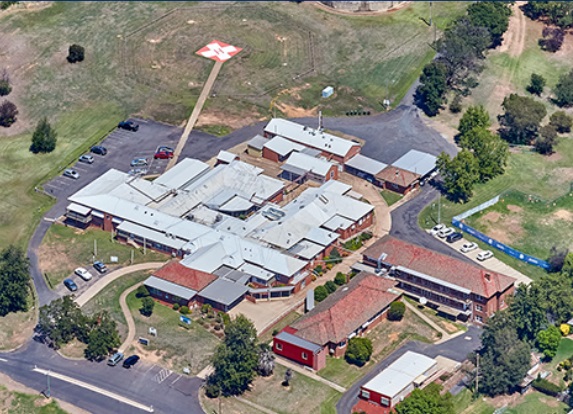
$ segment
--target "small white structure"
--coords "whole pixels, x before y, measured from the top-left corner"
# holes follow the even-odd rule
[[[328,98],[333,95],[334,91],[334,89],[332,86],[328,86],[323,89],[321,94],[322,96],[322,98]]]

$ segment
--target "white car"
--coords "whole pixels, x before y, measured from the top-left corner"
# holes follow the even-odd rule
[[[440,238],[445,238],[451,234],[455,232],[456,231],[452,228],[448,227],[441,230],[437,233],[437,236]]]
[[[461,252],[463,253],[467,253],[471,251],[476,249],[478,247],[477,243],[471,242],[465,242],[460,249]]]
[[[72,169],[66,169],[63,174],[65,176],[70,178],[77,179],[81,176],[79,174],[76,170]]]
[[[494,255],[492,251],[488,250],[480,252],[477,256],[477,260],[484,261],[490,258]]]
[[[74,273],[79,276],[84,280],[87,281],[91,280],[93,276],[92,275],[89,271],[84,268],[78,268],[76,269],[75,269]]]
[[[431,236],[432,235],[435,235],[440,231],[445,228],[445,224],[437,224],[437,225],[433,227],[430,231]]]

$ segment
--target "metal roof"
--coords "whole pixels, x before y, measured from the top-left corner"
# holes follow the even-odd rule
[[[201,176],[209,170],[209,165],[199,160],[189,158],[185,158],[178,163],[159,177],[153,181],[154,183],[161,184],[172,189],[178,189],[190,184],[194,180]]]
[[[281,156],[285,156],[289,154],[294,151],[302,151],[305,147],[290,140],[278,136],[269,140],[264,145],[264,147],[280,155]]]
[[[75,203],[72,203],[68,205],[66,209],[69,211],[77,213],[81,215],[86,216],[92,211],[92,209]]]
[[[167,237],[164,233],[147,228],[136,224],[129,221],[124,221],[116,228],[119,230],[127,233],[132,234],[145,239],[150,242],[155,242],[174,249],[181,249],[186,243],[186,241],[175,237]]]
[[[318,130],[290,121],[284,119],[274,118],[267,125],[264,130],[265,132],[281,136],[298,143],[343,157],[347,155],[351,148],[359,145],[358,143]]]
[[[293,166],[297,168],[312,172],[314,174],[319,175],[323,177],[327,176],[333,164],[327,161],[307,155],[302,153],[295,152],[290,155],[285,164],[286,165]]]
[[[438,364],[435,360],[424,355],[409,351],[407,352],[390,365],[378,375],[361,387],[391,398],[396,397],[402,391],[411,384],[419,377]]]
[[[247,200],[239,196],[235,196],[229,200],[218,208],[222,211],[229,212],[240,212],[247,211],[254,207],[254,204]]]
[[[372,175],[375,175],[387,167],[387,165],[379,161],[372,159],[360,154],[358,154],[346,162],[345,165]]]
[[[410,151],[393,163],[392,166],[420,175],[422,177],[428,174],[436,168],[436,162],[437,158],[433,155],[415,150],[410,150]]]
[[[155,276],[151,276],[144,281],[144,285],[181,298],[187,300],[191,299],[198,293],[193,290],[156,277]]]
[[[291,247],[288,251],[289,254],[296,255],[304,259],[308,260],[312,259],[322,252],[325,248],[325,246],[320,245],[307,240],[304,240]]]
[[[204,289],[198,293],[200,297],[225,305],[230,305],[242,297],[248,290],[246,286],[223,279],[219,278]]]
[[[222,150],[221,149],[217,156],[217,159],[224,162],[230,163],[239,157],[239,156],[228,151]]]
[[[265,143],[269,141],[268,139],[258,134],[254,137],[247,143],[249,147],[251,147],[258,150],[262,150],[264,146]]]
[[[274,338],[291,344],[307,350],[315,354],[322,350],[322,346],[316,344],[306,340],[284,331],[280,331]]]
[[[281,170],[286,171],[297,176],[302,176],[308,172],[308,169],[302,168],[286,163],[280,167]]]

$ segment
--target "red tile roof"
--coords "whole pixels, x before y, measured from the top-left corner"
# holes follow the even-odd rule
[[[387,291],[396,285],[396,281],[391,280],[365,272],[361,272],[352,279],[348,285],[340,288],[317,306],[285,329],[299,337],[320,345],[325,345],[330,342],[337,343],[343,340],[362,325],[399,298],[399,294],[391,293]]]
[[[217,276],[207,273],[186,267],[179,263],[175,259],[153,273],[153,276],[196,291],[200,291],[217,279]]]
[[[385,236],[363,252],[363,256],[372,260],[377,260],[384,252],[387,256],[383,261],[394,266],[402,266],[470,290],[474,293],[484,297],[489,298],[498,292],[502,292],[514,284],[514,278],[482,268],[436,252],[397,239],[390,236]]]
[[[411,172],[406,170],[392,166],[388,166],[376,175],[376,179],[377,178],[382,181],[386,181],[407,188],[420,178],[420,175]]]

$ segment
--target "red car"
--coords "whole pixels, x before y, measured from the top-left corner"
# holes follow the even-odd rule
[[[173,152],[169,151],[159,151],[155,153],[154,158],[155,159],[168,159],[173,158]]]

